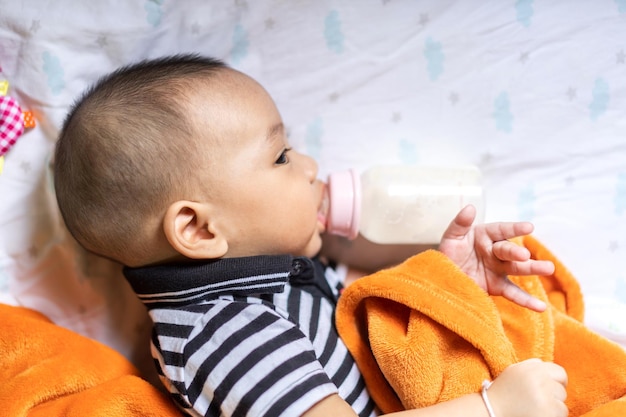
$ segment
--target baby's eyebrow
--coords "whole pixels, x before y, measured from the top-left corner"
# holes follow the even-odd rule
[[[282,122],[276,124],[272,126],[268,129],[266,139],[269,141],[273,140],[276,136],[282,136],[282,135],[284,131],[284,126]]]

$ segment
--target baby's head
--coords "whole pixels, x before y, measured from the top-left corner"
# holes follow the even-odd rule
[[[55,188],[60,209],[69,231],[88,250],[130,266],[136,266],[188,259],[209,259],[267,254],[315,255],[320,249],[323,224],[317,219],[324,186],[317,179],[317,165],[312,159],[289,148],[281,118],[272,99],[260,85],[249,77],[215,60],[186,54],[138,63],[122,68],[101,79],[78,100],[65,121],[56,148],[54,167]]]

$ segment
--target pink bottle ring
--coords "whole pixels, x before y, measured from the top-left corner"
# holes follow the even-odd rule
[[[361,186],[360,177],[356,170],[352,169],[347,171],[342,171],[331,173],[328,177],[327,183],[330,203],[329,208],[327,226],[327,232],[331,234],[346,237],[350,239],[355,239],[359,232],[359,225],[361,214]]]

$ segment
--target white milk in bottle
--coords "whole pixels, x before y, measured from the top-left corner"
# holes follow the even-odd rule
[[[327,185],[329,204],[327,219],[327,231],[332,234],[353,238],[359,233],[372,242],[384,244],[438,244],[444,231],[460,209],[471,203],[477,209],[476,222],[482,222],[484,218],[484,200],[481,173],[475,166],[453,167],[421,166],[373,166],[360,175],[354,170],[334,172],[329,175]]]

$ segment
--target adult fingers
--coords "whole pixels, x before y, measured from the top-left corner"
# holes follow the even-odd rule
[[[555,363],[551,362],[545,362],[548,367],[549,376],[553,379],[561,384],[564,388],[567,387],[568,382],[568,378],[567,373],[563,367]]]
[[[554,389],[554,398],[558,400],[559,401],[564,402],[567,398],[567,392],[565,387],[561,384],[555,384]]]

